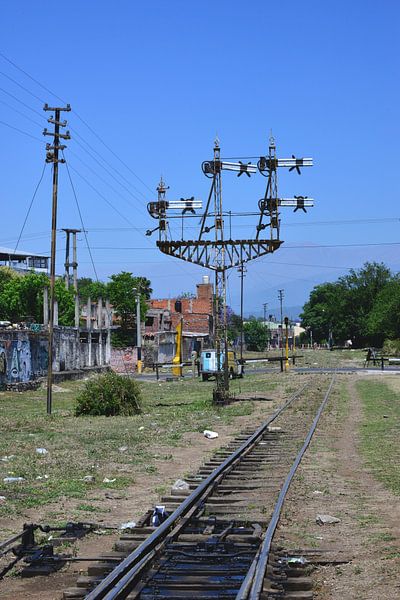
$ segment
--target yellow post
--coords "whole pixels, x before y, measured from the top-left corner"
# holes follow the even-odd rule
[[[293,365],[295,365],[295,354],[296,350],[295,335],[295,326],[294,324],[292,328],[293,334]]]
[[[183,321],[182,317],[176,328],[176,334],[177,332],[176,341],[176,352],[174,357],[172,363],[177,365],[172,368],[172,374],[176,376],[182,376],[182,367],[180,366],[182,362],[182,337]]]
[[[289,368],[289,352],[288,333],[288,327],[289,321],[288,317],[285,317],[284,321],[286,330],[286,355],[285,370],[287,371]]]

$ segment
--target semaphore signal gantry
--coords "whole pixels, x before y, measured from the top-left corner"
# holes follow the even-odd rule
[[[268,155],[260,157],[256,165],[249,162],[229,162],[220,157],[220,141],[215,139],[213,160],[203,161],[202,168],[204,175],[212,181],[204,210],[202,201],[193,197],[179,200],[167,200],[166,195],[168,189],[162,178],[157,188],[158,200],[148,203],[148,212],[153,218],[158,220],[158,226],[146,232],[148,236],[158,230],[157,247],[165,254],[215,271],[215,325],[214,330],[218,364],[224,355],[224,368],[217,373],[217,385],[213,395],[216,402],[224,402],[228,396],[229,380],[227,350],[226,293],[226,271],[277,250],[283,242],[280,238],[280,209],[288,207],[303,211],[314,205],[313,199],[306,196],[295,196],[291,198],[282,198],[278,196],[277,168],[286,168],[301,174],[300,168],[313,166],[313,158],[277,158],[274,138],[270,136]],[[232,239],[231,232],[227,239],[225,233],[224,220],[231,217],[231,213],[223,210],[222,197],[222,171],[236,172],[238,178],[245,174],[248,178],[258,173],[267,178],[267,183],[264,195],[258,202],[258,210],[254,214],[258,220],[252,239]],[[200,217],[200,229],[196,239],[184,239],[184,221]],[[169,222],[174,219],[181,219],[182,231],[181,239],[172,239]],[[235,213],[236,217],[247,213]]]

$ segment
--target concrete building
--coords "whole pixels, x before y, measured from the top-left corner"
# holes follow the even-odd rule
[[[10,248],[0,247],[0,266],[7,266],[18,272],[28,272],[31,270],[41,273],[48,274],[49,260],[49,256],[32,253],[20,250],[16,251]]]

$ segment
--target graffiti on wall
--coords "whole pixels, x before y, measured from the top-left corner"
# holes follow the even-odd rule
[[[14,383],[21,382],[26,382],[30,381],[32,373],[32,367],[30,343],[29,340],[14,339],[8,340],[0,341],[0,382]]]
[[[12,381],[19,382],[27,382],[30,380],[32,371],[30,343],[26,339],[25,341],[17,340],[13,345],[11,365],[10,366],[10,376]]]
[[[7,359],[6,352],[4,347],[1,342],[0,345],[0,384],[2,384],[6,381],[7,367]]]

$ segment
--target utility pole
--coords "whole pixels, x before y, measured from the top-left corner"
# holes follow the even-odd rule
[[[78,289],[77,280],[77,269],[78,265],[77,260],[77,242],[76,235],[82,231],[78,229],[63,228],[63,230],[66,234],[66,244],[65,267],[65,282],[67,290],[70,284],[70,275],[69,270],[71,266],[73,269],[73,286],[76,294]],[[73,238],[73,259],[70,263],[70,237],[71,233]]]
[[[241,288],[240,311],[241,324],[240,339],[240,361],[243,366],[243,355],[244,335],[243,312],[243,305],[244,297],[243,299],[244,283],[244,277],[246,272],[246,268],[243,264],[238,267],[239,276],[240,274],[241,283],[240,290]]]
[[[142,359],[141,328],[140,305],[140,292],[138,289],[134,288],[136,304],[136,321],[137,343],[137,364],[138,374],[142,374]]]
[[[282,358],[283,356],[283,305],[284,291],[285,290],[282,289],[278,290],[278,296],[280,303],[280,340],[281,352]]]
[[[57,217],[58,183],[58,164],[66,161],[63,159],[59,159],[59,151],[65,149],[66,145],[60,145],[60,139],[69,140],[70,136],[68,131],[64,134],[60,132],[60,127],[65,128],[68,121],[60,121],[61,112],[68,112],[72,109],[68,103],[66,107],[50,107],[46,103],[43,110],[54,112],[54,117],[49,117],[48,122],[54,125],[54,132],[49,132],[44,128],[43,135],[48,135],[53,137],[53,145],[46,143],[46,163],[53,163],[52,209],[51,251],[50,278],[50,300],[49,323],[48,362],[47,393],[47,414],[51,414],[52,410],[52,390],[53,368],[53,348],[54,326],[54,301],[56,245]]]

